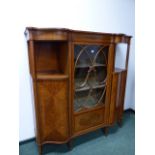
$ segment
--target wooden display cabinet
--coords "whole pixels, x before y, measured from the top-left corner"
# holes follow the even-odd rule
[[[36,121],[36,140],[39,147],[40,155],[41,153],[41,145],[51,143],[57,144],[68,143],[69,147],[71,147],[71,141],[74,137],[96,130],[102,127],[107,135],[107,128],[117,122],[121,125],[123,110],[124,100],[126,80],[128,64],[129,50],[131,36],[128,36],[124,34],[116,34],[92,32],[82,31],[78,31],[67,29],[39,28],[27,27],[25,33],[27,40],[28,46],[30,71],[33,81],[34,97]],[[126,64],[125,69],[115,68],[115,51],[117,43],[127,43],[127,49]]]

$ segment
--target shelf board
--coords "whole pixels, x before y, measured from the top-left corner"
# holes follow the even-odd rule
[[[99,104],[93,107],[89,108],[85,108],[81,109],[79,111],[75,111],[74,109],[74,114],[75,116],[85,113],[89,112],[94,111],[105,108],[105,104],[103,103],[101,104]]]
[[[75,92],[79,92],[88,90],[92,88],[93,89],[104,88],[106,85],[107,84],[97,85],[98,84],[94,85],[91,87],[87,85],[85,87],[81,88],[75,89]]]
[[[116,68],[115,67],[114,72],[118,73],[117,72],[127,71],[125,70],[127,69]]]
[[[37,73],[37,80],[51,80],[58,79],[56,80],[61,79],[59,80],[63,79],[67,79],[68,77],[68,75],[60,73],[52,73],[54,74],[46,72],[44,73]]]
[[[108,65],[104,64],[97,63],[93,66],[98,67],[106,67]]]
[[[75,67],[76,68],[88,68],[93,65],[85,64],[80,64]],[[97,63],[92,66],[96,67],[106,67],[108,65],[104,64]]]

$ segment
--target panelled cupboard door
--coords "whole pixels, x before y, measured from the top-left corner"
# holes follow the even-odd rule
[[[54,141],[58,142],[62,142],[66,140],[69,136],[69,132],[68,113],[68,80],[66,79],[60,79],[56,80],[51,79],[53,80],[41,80],[37,82],[37,92],[39,108],[40,130],[40,136],[41,142]]]

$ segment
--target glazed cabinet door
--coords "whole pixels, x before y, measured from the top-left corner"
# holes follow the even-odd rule
[[[107,88],[108,68],[108,62],[109,46],[100,44],[101,45],[91,44],[74,44],[74,132],[79,132],[105,123],[105,105],[107,101],[107,92],[108,86]]]
[[[108,47],[101,46],[97,45],[75,45],[74,50],[74,83],[75,89],[74,104],[74,108],[75,112],[82,111],[80,110],[88,109],[99,106],[105,103],[106,88],[107,70],[108,52]]]
[[[68,80],[66,79],[54,79],[50,80],[41,80],[37,81],[37,88],[38,104],[39,120],[40,132],[40,136],[41,142],[56,142],[60,143],[65,141],[68,139],[69,135],[69,131],[68,114]]]

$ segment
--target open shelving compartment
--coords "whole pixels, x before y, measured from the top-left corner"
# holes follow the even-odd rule
[[[127,69],[128,59],[128,54],[127,50],[128,52],[127,45],[126,43],[119,43],[116,45],[115,58],[115,63],[114,72],[118,73],[124,71],[128,70]]]
[[[128,66],[129,50],[129,45],[125,43],[117,43],[115,53],[115,61],[114,68],[112,76],[112,80],[111,97],[111,104],[113,107],[111,111],[111,118],[110,123],[114,123],[116,120],[121,126],[122,121],[122,117],[124,108],[125,96],[126,82]]]
[[[35,41],[34,44],[35,57],[36,71],[37,75],[37,79],[50,79],[54,78],[59,79],[68,78],[68,42],[62,41]]]

